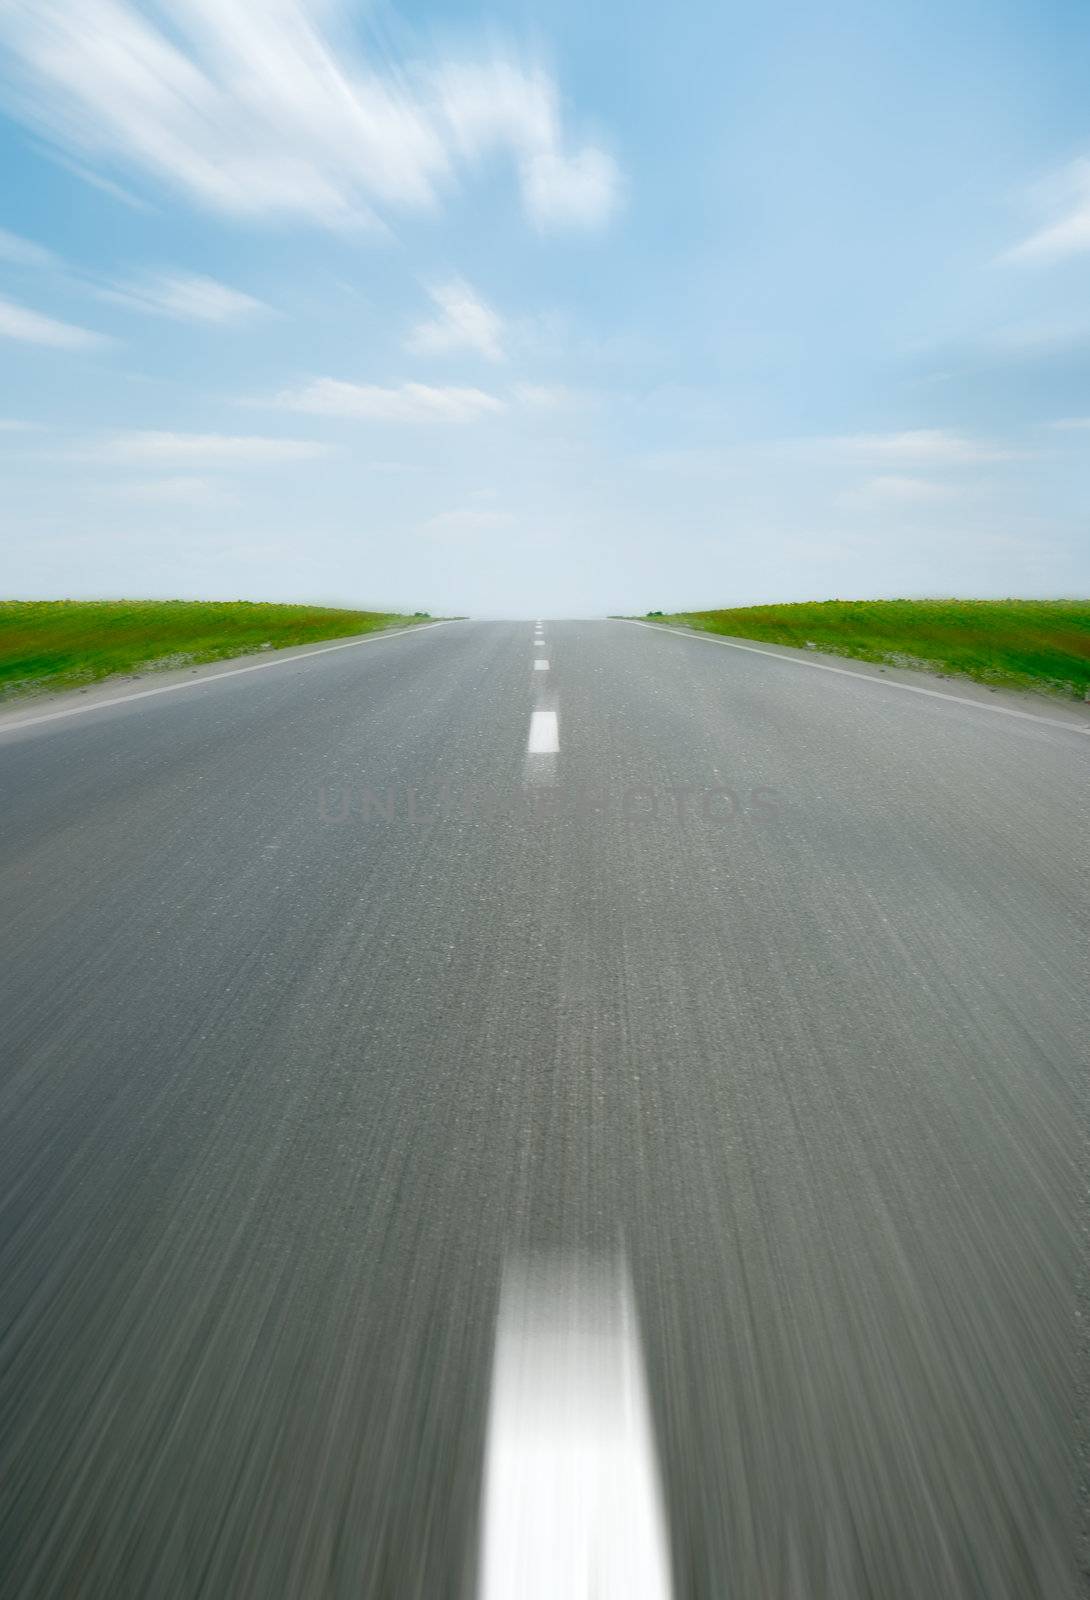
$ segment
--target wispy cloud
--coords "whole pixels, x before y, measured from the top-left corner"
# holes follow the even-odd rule
[[[1075,417],[1055,420],[1045,425],[1052,429],[1060,431],[1090,431],[1090,417]]]
[[[428,290],[439,314],[435,318],[418,324],[411,332],[406,342],[407,348],[418,354],[438,354],[466,349],[473,350],[492,362],[505,359],[501,341],[503,329],[502,319],[482,301],[464,280],[456,279]]]
[[[850,490],[839,497],[842,504],[864,506],[887,504],[912,505],[926,505],[948,500],[960,492],[949,484],[913,476],[893,475],[879,475]]]
[[[481,535],[511,526],[514,521],[512,514],[504,511],[466,507],[445,511],[426,520],[422,526],[425,533],[443,539],[457,539]]]
[[[574,152],[566,147],[556,85],[544,71],[499,58],[480,64],[445,65],[435,75],[446,123],[462,156],[473,161],[497,148],[511,151],[520,178],[524,211],[543,230],[557,225],[598,226],[610,217],[620,200],[620,175],[611,154],[590,142]]]
[[[612,158],[602,150],[590,147],[567,159],[552,149],[544,149],[527,159],[524,169],[524,189],[526,208],[532,220],[543,230],[557,224],[588,227],[596,226],[609,216],[616,204],[618,185],[617,172]]]
[[[724,448],[683,447],[669,450],[658,450],[646,453],[636,458],[636,464],[651,471],[669,473],[677,472],[689,475],[719,475],[736,470],[737,464]]]
[[[299,389],[283,391],[273,402],[282,408],[309,414],[378,421],[413,422],[466,422],[504,409],[503,401],[479,388],[406,383],[396,386],[363,385],[326,378],[316,379]]]
[[[41,270],[52,270],[61,266],[60,260],[53,252],[42,246],[0,227],[0,260],[17,266]]]
[[[177,475],[126,483],[112,483],[108,486],[111,493],[133,502],[192,508],[219,507],[237,503],[238,496],[233,490],[217,480],[199,476]]]
[[[161,272],[121,281],[101,292],[104,297],[135,310],[185,321],[223,325],[248,320],[268,312],[270,308],[258,299],[204,276],[172,272]]]
[[[1042,187],[1042,200],[1053,213],[1054,220],[1005,253],[1002,259],[1011,262],[1048,262],[1090,251],[1090,159],[1080,157]]]
[[[74,350],[98,348],[111,342],[104,335],[54,319],[8,300],[0,298],[0,337],[59,349]]]
[[[79,459],[120,464],[208,463],[230,465],[272,464],[312,459],[327,454],[330,446],[318,441],[284,439],[272,437],[182,433],[158,431],[135,431],[116,435],[89,445],[77,452]]]
[[[514,385],[511,392],[514,398],[520,403],[529,407],[550,410],[556,410],[582,401],[588,398],[585,394],[579,394],[569,386],[558,384],[541,384],[521,382]]]
[[[592,143],[571,144],[554,82],[543,70],[509,59],[375,66],[358,56],[344,0],[236,0],[217,6],[206,0],[178,0],[169,9],[169,32],[128,0],[9,0],[0,10],[0,39],[21,68],[23,91],[8,96],[16,113],[68,154],[163,180],[205,206],[241,216],[304,216],[323,222],[376,219],[388,208],[433,207],[463,167],[503,150],[515,163],[525,214],[539,227],[600,224],[616,204],[620,180],[612,156]]]
[[[923,483],[911,469],[943,470],[973,464],[1023,459],[1027,453],[944,429],[917,429],[898,432],[787,438],[773,441],[654,451],[641,458],[641,465],[656,470],[731,476],[755,466],[788,460],[815,466],[858,466],[890,469],[889,474],[871,481],[883,484],[891,495],[901,486],[906,496],[911,493],[910,485]],[[906,469],[899,476],[895,469]]]
[[[798,449],[804,454],[827,459],[868,459],[930,464],[939,467],[1015,459],[1024,454],[946,430],[918,429],[889,434],[864,434],[826,437],[792,442],[788,449]]]

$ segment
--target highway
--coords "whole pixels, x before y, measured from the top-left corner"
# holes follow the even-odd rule
[[[625,1559],[631,1600],[1058,1600],[1077,1593],[1085,1385],[1086,1073],[1090,1047],[1089,724],[980,694],[918,694],[869,668],[840,671],[624,622],[457,622],[197,678],[188,686],[0,722],[0,1007],[0,1590],[7,1600],[339,1597],[421,1600],[620,1596]]]

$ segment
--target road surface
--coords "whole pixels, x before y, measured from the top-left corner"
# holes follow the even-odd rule
[[[1090,737],[1072,720],[999,715],[999,705],[911,693],[867,670],[837,673],[625,622],[452,623],[224,674],[71,715],[0,726],[3,1062],[0,1075],[0,1589],[7,1598],[531,1597],[549,1584],[512,1566],[539,1546],[563,1594],[615,1594],[584,1567],[620,1539],[641,1576],[631,1592],[683,1600],[1057,1599],[1079,1589],[1081,1339],[1090,1007],[1086,830]],[[568,1460],[580,1470],[553,1498],[539,1485]]]

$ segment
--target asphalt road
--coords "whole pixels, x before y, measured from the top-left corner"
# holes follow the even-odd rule
[[[0,1087],[0,1590],[6,1598],[471,1597],[480,1591],[482,1494],[496,1330],[511,1263],[620,1261],[635,1312],[675,1600],[1060,1599],[1079,1588],[1081,1343],[1090,1019],[1086,732],[904,691],[868,673],[837,675],[621,622],[547,623],[538,648],[529,623],[453,623],[32,725],[0,727],[3,1060]],[[533,711],[559,748],[526,753]]]

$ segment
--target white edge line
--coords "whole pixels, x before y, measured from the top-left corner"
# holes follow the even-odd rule
[[[694,641],[717,644],[779,660],[794,665],[841,675],[880,686],[967,706],[982,711],[1026,720],[1086,736],[1090,734],[1090,728],[1017,709],[993,705],[970,698],[873,676],[865,671],[856,671],[810,660],[802,656],[788,655],[758,646],[743,644],[719,635],[691,632],[665,624],[648,623],[634,618],[614,618],[630,625],[642,626],[656,632]]]
[[[213,673],[188,681],[115,696],[84,705],[74,705],[35,717],[15,720],[0,719],[0,735],[75,715],[84,714],[146,698],[198,687],[227,678],[304,660],[317,655],[377,642],[382,639],[415,634],[447,623],[447,618],[413,627],[372,633],[364,637],[311,649],[305,648],[298,653]]]

